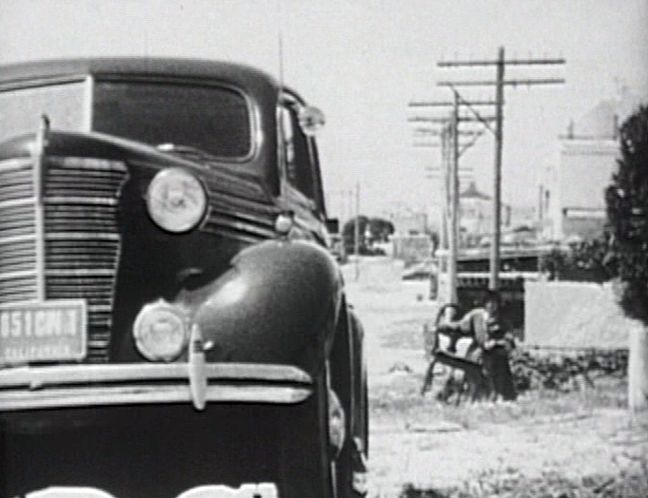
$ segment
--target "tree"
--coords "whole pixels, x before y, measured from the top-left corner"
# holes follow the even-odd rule
[[[387,220],[380,218],[375,217],[369,220],[369,229],[371,236],[372,241],[377,242],[387,242],[389,238],[395,231],[393,223]]]
[[[357,218],[359,225],[359,254],[378,254],[371,247],[374,242],[386,242],[390,235],[394,234],[394,227],[392,223],[381,218],[371,218],[361,215],[356,218],[352,218],[345,223],[342,230],[342,235],[344,242],[345,249],[347,254],[354,254],[355,223]]]
[[[627,315],[644,323],[643,330],[632,331],[630,340],[629,379],[629,402],[631,409],[635,410],[648,408],[648,107],[643,106],[625,121],[620,130],[620,148],[621,156],[618,162],[618,169],[606,191],[607,213],[612,235],[611,250],[622,286],[620,300],[620,304]]]
[[[567,248],[553,248],[547,255],[542,258],[541,265],[542,271],[549,274],[550,279],[582,281],[591,281],[600,283],[608,281],[617,275],[616,265],[614,259],[608,250],[609,246],[610,234],[604,231],[599,238],[579,242]]]
[[[365,236],[367,226],[369,222],[369,217],[362,215],[358,215],[360,216],[349,219],[344,225],[342,231],[342,236],[346,254],[355,254],[355,225],[357,220],[359,226],[358,229],[359,238],[358,242],[359,248],[359,253],[362,254],[366,252],[367,244]]]

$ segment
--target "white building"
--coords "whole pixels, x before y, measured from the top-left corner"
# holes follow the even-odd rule
[[[620,99],[614,100],[602,101],[575,123],[570,124],[566,135],[559,137],[557,162],[550,167],[540,195],[540,213],[543,237],[547,239],[554,240],[580,239],[584,240],[596,237],[602,233],[606,218],[605,190],[611,181],[612,175],[616,170],[619,146],[617,135],[619,122],[632,112],[634,99],[626,91]]]

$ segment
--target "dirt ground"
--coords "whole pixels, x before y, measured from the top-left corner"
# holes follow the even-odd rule
[[[436,305],[427,299],[426,282],[405,282],[400,280],[401,266],[385,258],[367,258],[356,267],[352,261],[344,267],[348,295],[364,323],[371,410],[370,454],[371,474],[371,497],[409,496],[451,497],[522,496],[520,488],[531,492],[527,496],[561,497],[620,496],[644,498],[648,493],[648,421],[630,417],[625,408],[625,381],[621,379],[598,379],[594,388],[581,388],[567,394],[548,392],[527,392],[515,402],[497,403],[487,402],[449,406],[434,400],[435,389],[422,398],[419,392],[426,364],[423,354],[422,328],[424,323],[432,323]]]

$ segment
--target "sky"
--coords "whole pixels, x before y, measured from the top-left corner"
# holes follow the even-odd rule
[[[59,57],[94,56],[179,56],[242,62],[262,69],[283,80],[324,111],[328,123],[318,138],[330,212],[344,218],[351,213],[349,192],[359,184],[361,212],[382,216],[406,207],[417,210],[439,202],[438,180],[426,178],[426,168],[439,166],[440,149],[414,147],[414,125],[406,120],[413,115],[441,115],[430,111],[411,112],[406,105],[412,100],[448,100],[451,95],[436,82],[451,79],[494,79],[494,69],[438,69],[438,60],[493,59],[502,45],[508,58],[565,57],[565,66],[508,67],[506,78],[565,77],[565,85],[505,88],[502,198],[510,204],[532,206],[536,202],[538,185],[547,166],[557,159],[558,135],[565,132],[570,119],[576,119],[602,100],[614,98],[624,85],[648,102],[648,0],[183,0],[0,0],[0,63]],[[492,193],[494,141],[487,133],[461,157],[461,167],[473,168],[478,189]],[[463,92],[468,99],[492,99],[494,89],[482,88]],[[280,70],[280,44],[283,48],[283,75]]]

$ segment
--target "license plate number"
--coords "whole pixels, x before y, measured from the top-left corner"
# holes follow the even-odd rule
[[[84,359],[86,355],[86,306],[84,300],[54,300],[42,302],[0,305],[0,364],[13,364]]]

